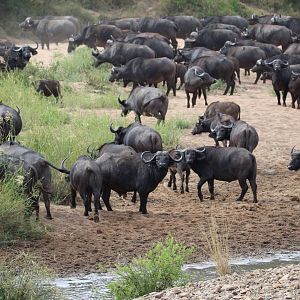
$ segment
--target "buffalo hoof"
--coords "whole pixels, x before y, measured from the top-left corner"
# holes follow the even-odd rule
[[[47,215],[46,218],[47,219],[52,220],[53,219],[51,215]],[[38,221],[38,218],[37,219]]]
[[[177,189],[177,187],[175,186],[173,186],[173,190],[176,191]]]
[[[180,190],[182,191],[179,193],[184,194],[184,190]]]
[[[99,215],[94,215],[94,222],[97,223],[99,222]]]
[[[215,200],[215,198],[216,197],[212,196],[211,195],[210,200]]]
[[[171,185],[171,182],[168,182],[167,187],[171,187],[172,183]]]

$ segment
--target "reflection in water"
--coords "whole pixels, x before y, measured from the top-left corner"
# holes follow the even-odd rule
[[[79,275],[75,277],[68,277],[60,278],[54,281],[53,284],[60,288],[65,296],[65,299],[70,300],[107,300],[111,299],[108,293],[107,285],[114,277],[114,275],[109,273],[99,274],[92,273],[87,275]],[[295,252],[277,253],[271,253],[260,258],[245,258],[230,260],[232,272],[240,273],[253,271],[259,269],[271,268],[289,265],[290,264],[300,264],[300,251]],[[205,280],[217,277],[217,274],[213,262],[206,262],[202,263],[196,263],[183,266],[183,270],[192,275],[193,280]]]

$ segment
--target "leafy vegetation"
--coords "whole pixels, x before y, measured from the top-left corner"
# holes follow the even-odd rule
[[[45,299],[54,300],[63,299],[62,296],[57,289],[49,285],[49,281],[52,277],[51,272],[47,269],[38,265],[31,256],[24,254],[20,254],[9,262],[0,264],[0,300],[40,300]]]
[[[123,266],[117,265],[116,272],[119,278],[109,283],[109,290],[116,300],[131,299],[156,291],[160,291],[173,286],[185,284],[188,279],[188,275],[184,274],[181,268],[189,256],[192,252],[192,249],[186,247],[182,244],[177,242],[169,235],[164,242],[160,242],[143,257],[135,258],[130,264]]]
[[[23,178],[21,174],[16,176],[8,175],[4,178],[0,186],[0,233],[0,246],[12,243],[18,239],[29,239],[38,238],[42,236],[45,232],[46,228],[25,216],[26,211],[30,210],[30,205],[29,201],[27,201],[22,192],[22,187],[21,187]],[[0,294],[0,300],[1,298],[1,292]]]

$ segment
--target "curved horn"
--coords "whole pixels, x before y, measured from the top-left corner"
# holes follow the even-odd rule
[[[175,151],[180,154],[180,158],[178,159],[177,159],[170,155],[170,151],[169,154],[169,155],[173,161],[178,162],[182,161],[183,157],[182,151],[174,150]]]
[[[119,95],[118,97],[118,102],[123,106],[125,106],[125,100],[121,100]]]
[[[37,50],[39,45],[37,44],[39,43],[35,42],[36,43],[36,47],[34,48],[30,47],[34,50]]]
[[[282,63],[286,66],[290,65],[288,64],[290,63],[286,60],[282,60]]]
[[[97,56],[99,54],[99,50],[96,48],[97,49],[93,48],[92,50],[92,54],[93,56]]]
[[[201,78],[201,76],[202,78],[205,72],[200,73],[202,74],[198,73],[198,70],[197,69],[193,70],[196,71],[194,73],[196,76]]]
[[[20,47],[16,49],[12,48],[13,51],[18,52],[22,50],[22,47]]]
[[[90,149],[91,145],[89,145],[86,151],[87,151],[88,154],[93,154],[93,149],[91,152]]]
[[[229,124],[231,125],[225,125],[221,124],[222,127],[225,128],[229,129],[233,127],[233,123]]]
[[[300,73],[295,73],[297,72],[292,71],[292,75],[296,76],[300,76]]]
[[[291,151],[291,154],[295,153],[294,152],[295,145],[294,145]]]
[[[206,151],[205,145],[204,147],[203,145],[203,150],[199,150],[194,148],[192,149],[194,150],[198,153],[202,153]]]
[[[17,105],[16,107],[17,109],[17,113],[20,114],[20,109]]]
[[[117,133],[120,127],[115,130],[114,128],[113,130],[112,124],[110,124],[110,128],[109,126],[111,132],[113,133]]]
[[[141,153],[141,158],[145,163],[149,163],[154,160],[154,159],[157,155],[158,154],[154,154],[152,158],[150,160],[146,160],[144,159],[144,155],[147,153],[152,153],[149,151],[145,151]]]

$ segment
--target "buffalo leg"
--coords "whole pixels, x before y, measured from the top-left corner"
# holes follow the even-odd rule
[[[94,216],[94,222],[99,222],[99,214],[98,210],[102,209],[101,208],[100,201],[100,196],[101,196],[99,192],[94,192],[94,205],[95,209]]]
[[[71,208],[76,208],[76,189],[75,191],[72,187],[71,189]]]
[[[43,190],[42,194],[43,193],[44,202],[46,210],[46,218],[49,219],[53,219],[51,215],[50,208],[50,193],[48,192]]]
[[[184,83],[184,81],[181,77],[180,80],[180,84],[178,88],[176,89],[179,90],[180,90]],[[177,84],[177,79],[176,81],[176,86]]]
[[[110,205],[109,200],[111,192],[111,189],[107,188],[105,188],[103,189],[102,198],[106,207],[108,211],[112,211],[112,209]]]
[[[88,216],[89,208],[90,204],[89,206],[89,200],[87,194],[83,193],[80,193],[80,195],[83,201],[84,205],[84,216]]]
[[[238,199],[236,200],[238,201],[242,201],[248,189],[248,184],[247,186],[246,180],[239,180],[239,183],[242,190],[240,195]]]
[[[280,96],[280,91],[274,89],[275,93],[277,97],[278,105],[281,105]]]
[[[192,106],[193,108],[196,104],[197,95],[197,91],[195,91],[194,93],[193,91],[192,102]]]
[[[201,92],[202,94],[201,89],[200,87],[198,90],[198,99],[202,98],[201,97]]]
[[[210,179],[209,181],[208,179],[208,186],[210,194],[210,200],[214,200],[215,199],[214,194],[214,179]]]
[[[141,123],[141,118],[139,113],[136,113],[135,121]]]
[[[235,87],[235,81],[236,80],[232,79],[231,84],[231,88],[230,95],[233,95]]]
[[[189,192],[189,188],[188,185],[189,183],[190,169],[187,169],[186,172],[186,186],[185,191],[188,192]]]
[[[288,91],[289,90],[285,90],[284,89],[282,98],[283,100],[283,106],[286,107],[286,99]]]
[[[240,69],[239,69],[234,72],[236,73],[238,80],[239,84],[241,84],[240,75]]]
[[[199,181],[197,186],[198,192],[198,196],[201,202],[202,200],[203,202],[203,195],[201,189],[203,185],[207,180],[207,179],[202,177]]]
[[[208,105],[207,101],[207,97],[206,88],[204,88],[206,87],[202,88],[203,95],[204,97],[206,107]]]
[[[257,203],[258,202],[257,199],[257,185],[255,179],[249,179],[250,184],[253,194],[253,203]]]
[[[186,91],[187,99],[187,108],[190,108],[190,96],[188,91]]]
[[[134,191],[133,194],[131,201],[132,203],[136,203],[136,193],[138,192]]]
[[[180,191],[182,195],[184,192],[184,185],[185,177],[184,173],[180,170],[178,173],[180,177],[181,181],[181,184]]]
[[[147,214],[147,202],[148,194],[150,193],[140,193],[139,191],[140,201],[140,205],[139,212],[142,212],[142,214]]]
[[[254,84],[257,84],[258,80],[260,79],[261,73],[262,72],[257,72],[256,74],[256,78]],[[265,82],[266,81],[262,82],[265,83]]]
[[[291,92],[292,102],[292,108],[295,108],[295,103],[297,99],[297,97],[292,93]]]

